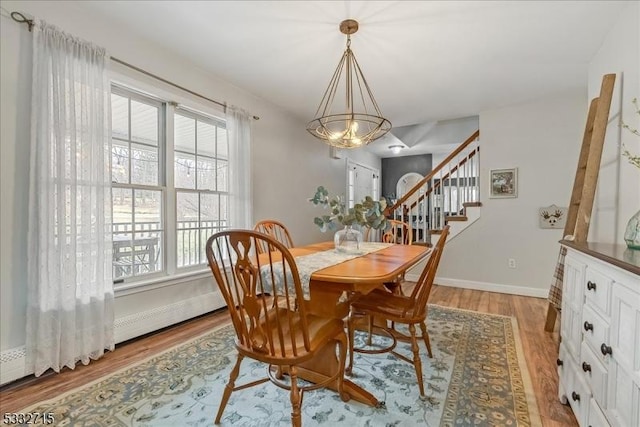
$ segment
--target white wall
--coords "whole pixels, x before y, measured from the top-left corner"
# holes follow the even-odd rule
[[[538,208],[552,204],[567,206],[571,191],[586,118],[586,91],[558,94],[554,97],[494,110],[480,112],[481,148],[480,188],[482,207],[481,219],[447,244],[439,269],[437,283],[483,288],[489,290],[538,296],[545,296],[553,273],[562,231],[538,228]],[[518,168],[518,198],[489,199],[489,178],[490,169]],[[511,270],[508,266],[508,258],[516,259],[516,268]]]
[[[29,166],[29,124],[31,83],[29,78],[20,77],[26,72],[30,72],[31,54],[31,39],[30,34],[3,18],[0,27],[0,95],[1,99],[0,118],[0,201],[0,280],[0,350],[4,350],[24,343],[27,257],[27,223]]]
[[[9,11],[18,10],[57,25],[67,32],[105,47],[111,55],[211,98],[239,106],[260,117],[253,125],[253,143],[252,150],[254,219],[277,218],[288,225],[295,243],[303,244],[332,238],[319,232],[313,223],[318,208],[307,202],[321,183],[334,192],[344,193],[346,185],[346,156],[379,169],[381,159],[363,152],[344,152],[341,160],[330,159],[328,146],[314,139],[305,131],[305,124],[278,107],[197,68],[181,57],[158,46],[83,9],[80,2],[27,2],[3,1],[2,6]],[[31,36],[24,25],[18,25],[3,15],[1,26],[1,140],[0,169],[1,173],[0,294],[0,342],[2,383],[29,373],[24,371],[23,354],[26,298],[27,254],[26,249],[28,194],[30,76],[31,70]],[[144,291],[116,292],[116,337],[123,340],[211,310],[222,303],[209,273],[204,273],[201,277],[151,285]],[[161,86],[166,90],[181,95],[169,86]]]
[[[632,166],[620,155],[622,142],[633,153],[640,154],[640,139],[620,128],[621,120],[639,130],[640,120],[631,102],[634,97],[640,99],[640,4],[630,1],[588,66],[587,89],[584,94],[567,94],[551,99],[480,113],[481,142],[482,216],[479,221],[449,243],[442,260],[438,276],[439,283],[529,295],[545,296],[551,282],[561,231],[537,229],[536,212],[539,207],[551,204],[566,206],[569,200],[589,102],[599,95],[602,76],[609,73],[618,73],[607,131],[596,199],[588,240],[624,244],[622,237],[627,221],[640,207],[640,171]],[[490,168],[519,167],[519,197],[515,199],[487,199],[487,179]],[[517,259],[517,269],[508,269],[508,258]]]
[[[427,135],[429,150],[432,155],[432,163],[434,168],[438,165],[452,152],[476,131],[479,129],[479,117],[477,116],[441,121],[437,122],[430,133]]]
[[[638,2],[630,2],[610,31],[602,46],[589,64],[588,73],[588,88],[589,100],[599,95],[602,76],[609,73],[617,73],[616,82],[601,164],[598,189],[590,229],[589,240],[603,242],[624,244],[623,237],[625,227],[630,217],[640,209],[640,171],[629,163],[621,154],[622,143],[635,155],[640,155],[640,138],[619,127],[622,122],[636,129],[640,129],[640,116],[636,113],[632,101],[633,97],[640,101],[640,6]]]

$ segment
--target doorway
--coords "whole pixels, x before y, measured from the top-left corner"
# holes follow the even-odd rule
[[[379,170],[371,167],[347,160],[347,205],[350,209],[358,202],[362,201],[366,196],[371,196],[375,200],[379,200],[380,175]]]

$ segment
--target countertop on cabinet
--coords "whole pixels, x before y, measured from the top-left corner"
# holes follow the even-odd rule
[[[625,245],[592,242],[578,243],[568,240],[561,240],[560,243],[565,246],[594,257],[603,261],[640,276],[640,250],[636,250],[630,249]]]

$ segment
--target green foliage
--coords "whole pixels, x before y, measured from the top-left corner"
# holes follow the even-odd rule
[[[309,201],[330,211],[330,215],[324,215],[314,218],[314,224],[318,226],[321,231],[334,230],[341,226],[347,226],[356,225],[370,227],[376,229],[386,229],[389,224],[386,217],[384,215],[384,211],[387,206],[386,199],[382,197],[379,201],[375,201],[369,196],[359,203],[355,204],[353,208],[347,208],[344,199],[339,196],[329,197],[329,193],[323,186],[319,186],[314,195]]]
[[[623,156],[627,157],[629,163],[640,169],[640,156],[634,155],[623,145]],[[640,132],[638,129],[632,128],[628,125],[622,122],[622,127],[637,136],[640,136]],[[640,117],[640,108],[636,97],[632,101],[635,107],[636,112]]]

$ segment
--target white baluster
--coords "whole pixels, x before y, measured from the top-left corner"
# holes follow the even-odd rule
[[[451,162],[449,162],[448,167],[448,183],[447,187],[448,191],[448,200],[446,213],[447,211],[450,215],[451,214],[452,210],[452,179],[451,166]]]
[[[461,166],[460,161],[460,157],[458,157],[458,162],[456,168],[456,207],[456,215],[459,213],[460,209],[462,196],[460,190],[460,170]]]

